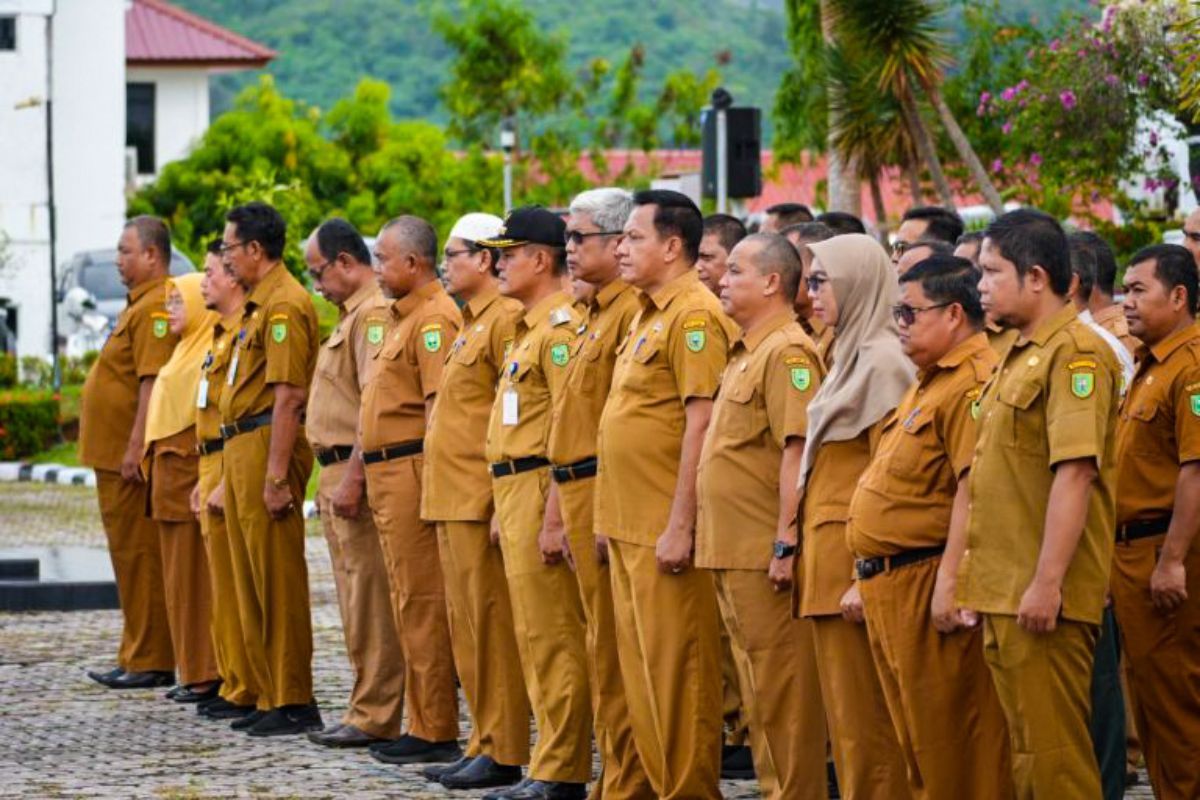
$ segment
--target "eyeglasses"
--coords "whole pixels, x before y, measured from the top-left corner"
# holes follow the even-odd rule
[[[317,269],[309,268],[309,274],[313,281],[317,282],[321,282],[324,274],[331,265],[335,263],[335,259],[334,260],[326,261],[319,265]]]
[[[914,245],[914,243],[902,240],[898,240],[891,244],[891,254],[895,256],[900,256],[908,249]]]
[[[811,293],[816,293],[820,291],[821,286],[829,281],[829,278],[825,276],[813,275],[806,279],[805,283],[808,291]]]
[[[1193,242],[1200,243],[1200,231],[1193,231],[1183,230],[1182,235]]]
[[[461,255],[479,252],[479,248],[464,248],[456,250],[446,249],[443,253],[443,258],[447,261]]]
[[[922,307],[915,307],[905,304],[900,304],[893,306],[892,311],[893,316],[897,323],[902,323],[907,326],[913,325],[918,314],[924,312],[936,309],[947,307],[954,304],[949,302]]]
[[[219,249],[219,253],[222,257],[235,248],[245,246],[248,242],[235,242],[231,243],[223,243]]]
[[[580,246],[586,238],[601,236],[623,235],[624,231],[606,231],[582,232],[575,230],[570,230],[565,233],[564,240],[566,244],[573,244],[576,246]]]

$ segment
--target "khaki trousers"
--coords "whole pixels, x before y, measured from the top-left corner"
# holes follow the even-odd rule
[[[345,475],[347,466],[345,462],[326,466],[321,470],[316,501],[329,550],[348,656],[354,676],[348,708],[341,721],[372,736],[385,739],[399,738],[402,726],[404,684],[404,662],[392,615],[388,578],[377,530],[366,502],[361,503],[361,516],[350,520],[334,514],[331,499]]]
[[[552,566],[543,565],[537,538],[542,525],[549,482],[549,469],[543,468],[493,480],[493,491],[500,528],[500,540],[512,607],[517,645],[538,732],[528,775],[538,781],[587,782],[591,777],[591,736],[592,716],[586,640],[586,624],[576,577],[565,562]]]
[[[219,695],[231,704],[243,706],[257,705],[262,683],[255,682],[243,636],[236,593],[237,585],[233,570],[228,533],[223,515],[208,513],[207,498],[221,482],[223,470],[221,452],[199,457],[199,482],[202,511],[199,520],[207,552],[212,602],[212,632],[217,669],[223,681]]]
[[[99,508],[109,547],[123,618],[122,636],[116,664],[127,672],[172,671],[175,666],[162,572],[161,544],[157,525],[147,515],[147,486],[143,483],[131,483],[124,480],[119,472],[97,469],[96,474]]]
[[[1185,560],[1187,599],[1183,606],[1168,614],[1157,611],[1150,600],[1150,578],[1157,561],[1163,537],[1155,537],[1116,545],[1111,583],[1113,600],[1123,640],[1130,689],[1149,776],[1157,797],[1166,800],[1200,797],[1200,547],[1194,543]]]
[[[530,707],[515,636],[513,614],[500,546],[490,543],[489,523],[481,521],[448,521],[437,523],[438,542],[449,608],[449,619],[455,662],[464,693],[474,724],[468,747],[468,756],[487,755],[502,765],[525,765],[530,761]]]
[[[763,796],[780,800],[823,800],[827,797],[826,760],[826,722],[821,696],[811,620],[792,618],[790,593],[776,592],[762,570],[714,570],[713,575],[724,626],[729,630],[732,648],[749,723],[749,735],[755,770]]]
[[[904,760],[888,711],[872,655],[865,625],[846,621],[840,616],[812,617],[821,694],[826,712],[834,762],[842,796],[859,800],[899,800],[910,796]]]
[[[733,649],[731,636],[723,615],[720,620],[720,644],[722,683],[722,714],[724,725],[723,744],[730,746],[747,746],[748,732],[748,713],[745,707],[739,682],[739,672]]]
[[[931,800],[968,797],[977,800],[1007,800],[1013,796],[1007,724],[983,656],[982,632],[977,629],[942,635],[934,628],[930,609],[940,558],[934,558],[886,572],[858,583],[866,614],[868,636],[884,695],[908,769],[909,784],[914,797]]]
[[[1009,727],[1016,797],[1020,800],[1051,798],[1058,800],[1092,800],[1101,796],[1100,776],[1090,732],[1090,686],[1098,626],[1062,620],[1052,633],[1030,633],[1018,625],[1015,616],[983,615],[984,653]]]
[[[622,681],[617,645],[610,567],[598,561],[593,523],[595,478],[586,478],[558,484],[561,511],[575,566],[575,572],[587,625],[586,639],[596,742],[601,764],[601,775],[592,794],[593,798],[615,799],[652,797],[653,793],[648,776],[639,758],[630,721],[629,706]]]
[[[389,581],[392,613],[404,662],[404,691],[409,722],[407,733],[424,740],[437,742],[454,741],[458,736],[458,709],[454,667],[445,593],[435,527],[419,518],[423,456],[395,459],[366,466],[368,499],[378,532]]]
[[[298,434],[287,476],[295,507],[285,518],[276,521],[269,516],[263,499],[271,425],[229,438],[224,448],[226,523],[244,643],[254,682],[262,688],[256,703],[261,710],[312,702],[312,634],[307,566],[305,558],[305,523],[301,512],[306,486],[314,458],[301,430]]]
[[[654,547],[613,540],[609,543],[618,652],[636,745],[656,796],[660,798],[718,799],[721,746],[721,685],[718,611],[711,573],[690,568],[677,575],[659,573]]]

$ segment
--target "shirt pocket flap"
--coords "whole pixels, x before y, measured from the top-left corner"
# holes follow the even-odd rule
[[[474,364],[479,358],[480,354],[485,342],[484,338],[480,338],[476,341],[472,341],[467,339],[458,339],[452,347],[450,353],[447,358],[447,362],[452,361],[459,364],[468,365]]]
[[[1144,422],[1149,422],[1153,420],[1158,413],[1160,403],[1155,399],[1150,399],[1146,400],[1139,400],[1137,404],[1131,407],[1128,413],[1131,418]]]
[[[806,516],[805,524],[815,529],[823,525],[834,523],[846,523],[848,519],[848,509],[840,504],[818,504],[812,513]]]
[[[749,404],[753,399],[756,391],[756,387],[751,381],[741,381],[733,384],[727,387],[722,387],[723,397],[728,401],[740,404]]]
[[[511,383],[519,383],[530,371],[535,364],[532,360],[507,361],[505,369],[506,374],[510,376]]]
[[[379,357],[389,360],[396,360],[405,350],[406,341],[405,337],[388,336],[378,353]]]
[[[126,312],[119,315],[115,326],[110,335],[113,336],[123,335],[129,326],[132,314]]]
[[[1003,387],[999,393],[999,400],[1006,404],[1022,410],[1027,410],[1034,402],[1041,393],[1041,385],[1034,382],[1023,382]]]
[[[347,337],[347,332],[343,327],[339,325],[331,332],[325,343],[326,348],[334,349],[340,347],[345,341]]]
[[[923,409],[918,409],[910,414],[900,421],[900,428],[909,434],[915,435],[919,433],[933,421],[933,415],[931,411]]]
[[[659,339],[647,339],[640,342],[635,341],[633,345],[632,357],[635,361],[645,364],[652,360],[661,348],[662,344]]]

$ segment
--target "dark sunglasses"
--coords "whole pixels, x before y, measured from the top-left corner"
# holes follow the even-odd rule
[[[813,275],[809,277],[805,280],[806,289],[811,293],[816,293],[820,291],[820,287],[829,281],[829,277]]]
[[[906,304],[900,304],[893,306],[892,311],[893,316],[897,323],[902,323],[907,326],[911,326],[916,320],[918,314],[923,312],[946,307],[954,304],[952,303],[942,303],[923,307],[916,307]]]
[[[580,246],[586,238],[601,236],[623,235],[623,231],[608,231],[582,232],[575,230],[570,230],[565,233],[564,238],[565,243]]]

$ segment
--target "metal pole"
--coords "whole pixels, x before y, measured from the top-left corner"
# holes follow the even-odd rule
[[[504,211],[506,215],[512,209],[513,199],[513,178],[512,157],[509,151],[505,149],[504,156],[503,178],[504,206]]]
[[[62,384],[62,372],[58,355],[58,342],[59,338],[56,234],[56,213],[53,156],[53,95],[52,70],[53,59],[52,46],[52,27],[55,10],[53,5],[46,21],[47,92],[45,105],[46,113],[46,154],[48,197],[47,208],[48,212],[50,268],[51,332],[52,384],[54,393],[60,392]]]
[[[728,148],[726,110],[719,107],[716,111],[716,145],[717,155],[716,173],[717,186],[716,209],[718,213],[728,213]]]
[[[516,132],[513,117],[508,117],[501,121],[500,136],[500,142],[504,160],[504,208],[505,216],[513,208],[513,154],[516,144]]]

